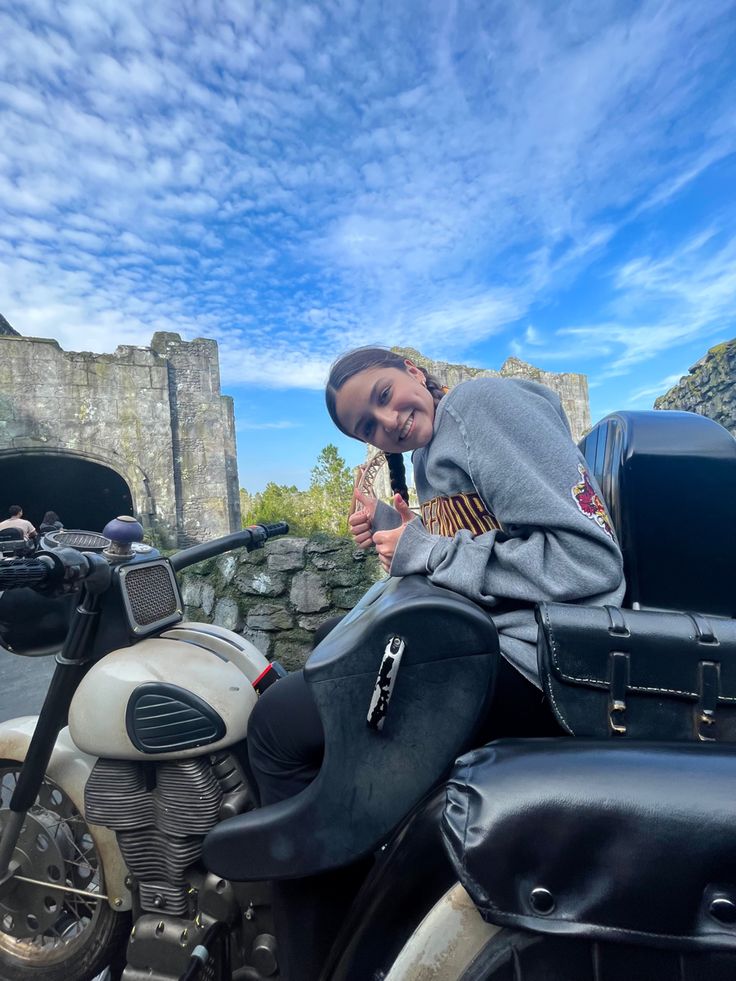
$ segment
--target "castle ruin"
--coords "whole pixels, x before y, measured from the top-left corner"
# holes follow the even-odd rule
[[[5,320],[0,333],[0,515],[13,503],[22,504],[26,517],[38,525],[47,509],[56,511],[66,526],[100,531],[109,519],[121,513],[133,514],[166,545],[186,545],[239,530],[240,517],[233,402],[221,394],[217,342],[199,338],[187,343],[176,333],[154,333],[150,347],[118,346],[114,354],[64,351],[55,340],[19,336]]]

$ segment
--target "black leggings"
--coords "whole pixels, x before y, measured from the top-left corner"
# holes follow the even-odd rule
[[[263,806],[292,797],[306,787],[316,776],[323,758],[324,739],[321,721],[303,672],[299,671],[284,678],[269,688],[259,700],[250,717],[247,742],[250,762]],[[500,658],[495,693],[475,740],[477,746],[501,737],[533,737],[561,735],[560,730],[541,692],[531,684],[504,659]]]

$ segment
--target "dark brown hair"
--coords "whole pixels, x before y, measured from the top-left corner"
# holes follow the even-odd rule
[[[340,431],[353,438],[357,438],[343,427],[337,415],[336,406],[337,393],[346,381],[360,372],[369,369],[379,367],[389,367],[406,371],[405,358],[389,349],[377,347],[363,347],[352,350],[339,358],[332,364],[325,392],[326,405],[332,420]],[[408,493],[403,455],[399,453],[386,453],[392,491],[400,494],[408,504]],[[430,374],[420,365],[415,365],[425,377],[428,390],[437,404],[446,391],[435,377]]]

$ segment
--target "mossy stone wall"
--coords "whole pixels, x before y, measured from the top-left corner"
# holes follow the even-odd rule
[[[657,399],[654,405],[655,409],[681,410],[696,412],[716,421],[736,435],[736,339],[712,347],[705,356],[689,369],[689,373],[665,395]]]
[[[242,634],[269,657],[277,659],[290,671],[300,668],[311,650],[315,629],[327,619],[347,612],[382,574],[376,555],[355,548],[351,539],[321,536],[310,538],[284,537],[267,542],[264,548],[250,553],[243,550],[201,563],[180,576],[186,618],[215,623]]]

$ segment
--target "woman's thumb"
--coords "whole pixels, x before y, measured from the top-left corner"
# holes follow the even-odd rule
[[[400,515],[403,523],[407,523],[415,518],[415,516],[404,499],[400,494],[396,493],[394,496],[394,506]]]

